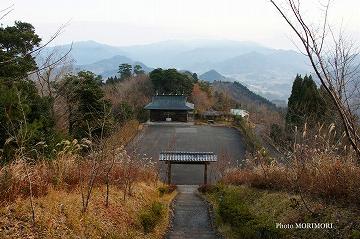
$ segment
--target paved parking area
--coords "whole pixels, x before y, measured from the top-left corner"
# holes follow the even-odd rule
[[[158,161],[159,153],[166,150],[189,151],[194,151],[213,152],[218,155],[218,161],[217,165],[210,165],[209,170],[209,177],[211,181],[216,180],[216,170],[225,167],[220,164],[229,164],[236,165],[241,164],[244,159],[245,149],[245,145],[242,136],[236,129],[225,127],[202,125],[165,125],[147,125],[144,129],[133,141],[127,148],[130,150],[136,149],[136,152],[142,157],[146,157]],[[203,165],[182,165],[172,165],[172,182],[175,184],[202,184],[203,180]],[[166,171],[166,166],[159,164],[161,174],[164,178]]]

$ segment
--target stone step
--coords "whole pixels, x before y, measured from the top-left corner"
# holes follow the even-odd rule
[[[217,237],[215,233],[207,231],[202,231],[196,232],[192,231],[184,232],[179,231],[177,232],[170,232],[167,238],[170,239],[216,239]]]
[[[200,198],[196,195],[197,191],[197,186],[183,185],[178,186],[178,194],[175,200],[174,207],[174,217],[172,223],[172,229],[165,238],[172,239],[214,239],[218,238],[215,232],[210,224],[209,214],[206,203]]]

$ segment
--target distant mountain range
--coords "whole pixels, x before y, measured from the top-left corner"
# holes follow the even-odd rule
[[[227,79],[227,78],[216,71],[215,70],[211,70],[209,71],[204,73],[198,77],[199,79],[210,82],[219,81],[226,81]]]
[[[216,91],[221,92],[225,92],[234,100],[240,103],[241,103],[241,108],[250,109],[254,109],[253,105],[254,106],[258,107],[259,105],[263,105],[270,109],[276,110],[276,105],[271,102],[265,98],[251,91],[246,87],[240,83],[238,82],[226,82],[214,81],[212,85],[213,89]]]
[[[270,108],[274,108],[277,106],[284,107],[283,102],[281,101],[275,102],[271,102],[267,99],[253,92],[246,87],[242,84],[224,76],[214,70],[211,70],[199,76],[199,79],[207,81],[212,83],[213,88],[215,91],[226,92],[236,101],[248,106],[252,104],[264,105]]]
[[[181,70],[187,70],[201,74],[210,70],[214,70],[234,81],[239,81],[253,91],[271,100],[286,100],[290,94],[292,83],[297,74],[308,74],[311,69],[304,56],[294,51],[287,51],[268,48],[252,42],[245,42],[222,40],[201,40],[183,41],[174,40],[149,44],[124,47],[116,47],[98,43],[93,41],[77,42],[73,44],[73,49],[71,53],[76,62],[76,69],[84,69],[89,70],[104,77],[108,77],[116,74],[118,65],[122,63],[139,64],[148,72],[153,68],[175,68]],[[56,47],[61,51],[65,51],[70,48],[69,44]]]
[[[140,65],[145,72],[151,72],[154,68],[150,68],[141,62],[135,61],[125,56],[118,55],[113,57],[98,61],[97,62],[85,65],[78,65],[76,66],[76,70],[86,70],[91,71],[96,74],[100,75],[104,78],[108,78],[108,77],[117,75],[118,73],[118,68],[120,64],[125,64],[123,63],[131,64],[132,66],[136,65]]]

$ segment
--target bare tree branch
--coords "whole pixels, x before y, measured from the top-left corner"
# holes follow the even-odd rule
[[[300,0],[285,0],[290,8],[290,14],[286,15],[286,10],[273,0],[269,1],[276,9],[298,37],[303,45],[307,56],[321,84],[330,96],[340,115],[348,140],[360,159],[360,144],[359,127],[357,119],[351,106],[350,88],[354,86],[350,83],[352,80],[359,79],[356,73],[358,68],[356,60],[358,53],[354,51],[353,47],[345,41],[343,32],[341,30],[337,38],[329,26],[334,46],[325,51],[324,46],[328,39],[326,39],[326,31],[328,23],[328,12],[330,4],[330,0],[324,5],[325,9],[325,13],[323,17],[322,32],[310,29],[309,24],[303,19],[303,15],[300,10]],[[357,89],[352,92],[357,92]]]

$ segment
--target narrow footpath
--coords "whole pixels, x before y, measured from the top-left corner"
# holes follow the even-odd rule
[[[218,238],[216,234],[211,225],[210,220],[208,209],[206,203],[200,198],[196,195],[198,186],[196,185],[178,185],[178,194],[175,200],[174,207],[174,215],[171,228],[169,232],[165,238],[168,239],[216,239]]]

